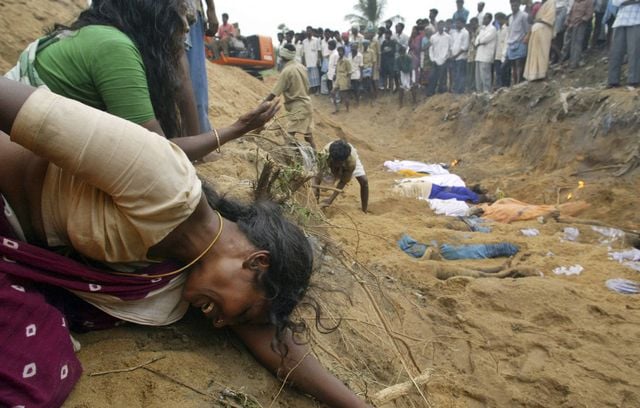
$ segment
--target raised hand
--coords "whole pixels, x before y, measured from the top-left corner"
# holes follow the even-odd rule
[[[274,117],[280,108],[279,102],[278,98],[271,101],[264,101],[255,109],[241,116],[237,121],[237,125],[246,133],[261,128]]]

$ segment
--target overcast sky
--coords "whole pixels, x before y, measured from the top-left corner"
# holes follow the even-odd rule
[[[231,22],[238,22],[243,35],[261,34],[275,37],[278,25],[283,23],[295,31],[301,31],[308,25],[345,31],[350,27],[350,23],[344,20],[344,16],[353,12],[353,5],[357,0],[318,0],[314,1],[270,0],[214,0],[219,20],[224,12],[229,13]],[[456,9],[455,0],[432,0],[428,1],[414,0],[388,0],[384,18],[396,15],[402,15],[408,24],[413,25],[418,18],[428,17],[428,9],[435,8],[439,10],[438,19],[444,19],[451,18]],[[510,14],[509,0],[485,0],[485,11],[493,13],[500,11]],[[477,0],[467,0],[464,7],[470,10],[471,17],[477,14]]]

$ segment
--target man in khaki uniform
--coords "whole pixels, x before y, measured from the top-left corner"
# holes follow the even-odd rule
[[[314,150],[316,149],[313,139],[312,133],[313,129],[313,123],[311,99],[309,95],[309,83],[307,75],[307,68],[295,60],[296,51],[294,46],[290,44],[286,44],[281,50],[281,59],[285,65],[275,86],[266,100],[271,101],[277,96],[284,95],[284,100],[285,108],[289,114],[289,122],[287,131],[293,138],[297,134],[302,134],[307,142],[311,145]]]

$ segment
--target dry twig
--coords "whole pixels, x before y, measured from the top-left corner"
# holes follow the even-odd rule
[[[155,358],[146,362],[133,367],[128,368],[111,370],[99,372],[90,373],[89,375],[90,377],[99,376],[118,373],[131,372],[142,368],[155,362],[167,357],[163,355]]]
[[[287,374],[284,379],[281,386],[271,402],[268,408],[272,408],[275,403],[279,397],[284,388],[291,373],[297,369],[304,360],[311,352],[312,351],[308,351],[296,364]]]
[[[148,367],[142,367],[142,369],[146,370],[175,384],[179,385],[192,391],[200,395],[211,398],[215,398],[213,396],[197,389],[181,381],[167,375],[159,371],[152,369]]]
[[[344,190],[335,188],[334,187],[315,185],[311,185],[311,188],[337,192],[342,193],[344,192]]]
[[[432,370],[427,370],[426,372],[414,378],[414,382],[409,381],[389,387],[378,392],[372,398],[372,402],[377,405],[383,405],[410,393],[414,386],[414,384],[423,385],[427,383],[430,379],[432,374]]]
[[[353,268],[345,262],[344,257],[338,256],[337,257],[343,265],[354,277],[364,291],[374,309],[384,328],[404,369],[413,384],[429,408],[431,404],[424,394],[419,384],[416,383],[415,378],[407,364],[401,352],[392,335],[392,331],[378,304],[370,290],[362,280],[358,278],[357,274]],[[412,356],[411,359],[416,369],[420,370]]]

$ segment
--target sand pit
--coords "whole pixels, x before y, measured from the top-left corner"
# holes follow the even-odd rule
[[[357,147],[368,174],[371,192],[370,215],[360,212],[357,184],[353,182],[330,210],[306,218],[308,232],[331,244],[322,253],[315,281],[323,285],[311,293],[323,303],[328,325],[342,318],[341,328],[329,335],[311,332],[311,349],[325,365],[359,394],[369,397],[386,388],[429,373],[422,397],[415,389],[384,407],[640,407],[640,297],[615,294],[603,285],[608,278],[640,279],[637,271],[608,259],[608,251],[630,248],[622,239],[609,242],[588,224],[529,221],[492,225],[490,234],[473,232],[459,219],[434,215],[425,202],[393,195],[390,187],[399,176],[383,169],[384,160],[401,159],[448,163],[460,160],[453,170],[471,184],[478,183],[525,202],[553,205],[571,200],[585,200],[591,207],[577,217],[631,230],[640,230],[639,198],[640,174],[637,168],[622,174],[638,147],[640,95],[637,90],[605,90],[593,81],[572,89],[575,79],[559,76],[547,83],[521,86],[492,97],[443,95],[413,108],[398,109],[396,98],[383,97],[373,106],[363,105],[349,113],[332,116],[327,98],[315,98],[318,146],[337,138],[345,138]],[[318,403],[286,388],[272,404],[281,384],[259,365],[230,333],[213,331],[196,313],[174,326],[163,328],[124,326],[114,330],[78,335],[83,347],[78,355],[86,371],[65,407],[170,407],[233,406],[315,407]],[[411,258],[397,248],[396,242],[404,232],[425,243],[465,244],[509,241],[521,247],[522,264],[541,272],[543,276],[512,279],[436,278],[438,271],[450,268],[488,268],[502,265],[506,260],[456,261]],[[20,16],[20,29],[0,31],[0,67],[7,69],[23,47],[54,21],[67,21],[85,2],[21,2],[4,0],[0,7],[4,28]],[[214,124],[223,126],[254,105],[268,93],[268,86],[233,68],[209,66],[211,117]],[[247,140],[232,143],[198,169],[203,175],[231,194],[248,198],[256,173],[256,144]],[[558,276],[552,272],[556,267],[578,265],[585,269],[579,276]],[[160,359],[136,370],[95,376],[89,374],[136,366]],[[575,242],[564,239],[567,226],[581,231]],[[541,234],[527,238],[520,231],[534,227]],[[301,310],[302,317],[311,318],[309,311]],[[338,287],[346,293],[327,292]]]

